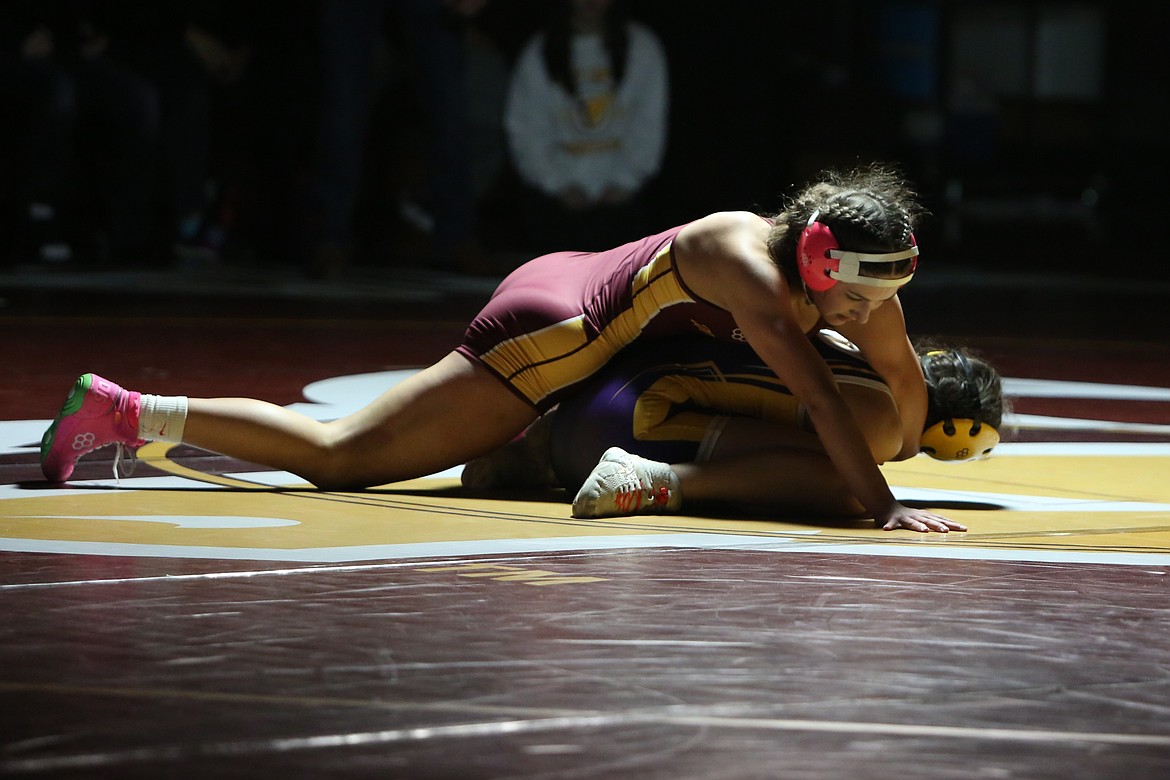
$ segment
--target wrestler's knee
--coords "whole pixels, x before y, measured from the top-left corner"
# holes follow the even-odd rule
[[[319,489],[332,491],[357,490],[389,481],[378,477],[374,460],[365,450],[360,438],[353,437],[340,428],[327,425],[320,440],[316,444],[314,456],[302,469],[299,475]]]
[[[902,424],[898,409],[891,398],[871,394],[856,395],[851,398],[851,407],[855,418],[876,463],[884,463],[894,458],[902,450]]]
[[[367,476],[358,475],[347,471],[324,469],[316,469],[311,472],[303,475],[314,487],[324,491],[357,491],[383,483],[389,480],[380,480]]]
[[[888,462],[900,452],[902,444],[902,434],[900,425],[896,424],[891,425],[865,429],[864,433],[870,449],[876,463],[880,464]]]

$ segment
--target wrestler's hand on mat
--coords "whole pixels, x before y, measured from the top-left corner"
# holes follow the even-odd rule
[[[902,528],[919,532],[927,532],[934,531],[942,533],[946,533],[952,530],[959,531],[967,531],[966,526],[925,510],[909,508],[896,503],[885,518],[877,518],[877,522],[883,529],[888,531]]]

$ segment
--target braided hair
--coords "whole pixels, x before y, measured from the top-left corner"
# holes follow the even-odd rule
[[[928,409],[925,429],[943,420],[958,418],[968,419],[987,424],[997,429],[1001,426],[1006,404],[1003,395],[1002,382],[998,371],[986,361],[968,350],[960,348],[942,348],[924,342],[915,346],[923,369],[928,391]]]
[[[774,226],[768,238],[768,250],[787,279],[796,284],[799,279],[796,257],[796,246],[800,235],[814,212],[819,212],[817,220],[830,228],[843,249],[865,253],[890,253],[910,248],[913,229],[924,211],[915,192],[892,168],[876,164],[846,172],[827,171],[820,180],[806,187],[795,195],[782,211],[773,217]],[[910,273],[913,261],[908,259],[889,263],[866,264],[865,275],[883,278],[901,278]]]

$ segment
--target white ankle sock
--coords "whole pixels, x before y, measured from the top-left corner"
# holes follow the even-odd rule
[[[143,393],[141,397],[141,403],[138,436],[145,440],[158,440],[177,443],[182,441],[188,410],[188,398],[184,396],[157,396]]]

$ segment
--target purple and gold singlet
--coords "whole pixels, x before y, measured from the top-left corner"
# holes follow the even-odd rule
[[[670,463],[707,460],[718,439],[727,416],[745,417],[810,430],[802,404],[747,344],[718,344],[707,338],[687,336],[630,347],[562,402],[554,416],[552,437],[552,463],[563,485],[580,485],[608,446],[617,446],[649,459]],[[861,386],[889,394],[889,388],[850,341],[826,328],[808,337],[839,385]]]

